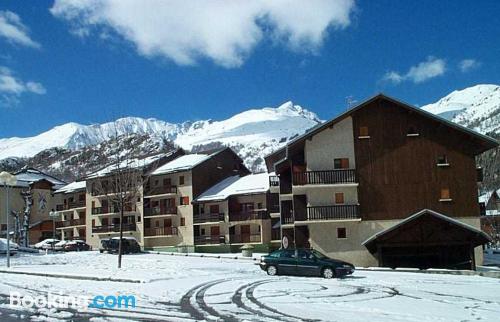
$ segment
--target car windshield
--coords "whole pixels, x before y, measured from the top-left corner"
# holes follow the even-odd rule
[[[312,252],[317,258],[322,259],[326,258],[328,257],[323,254],[315,250],[312,251]]]

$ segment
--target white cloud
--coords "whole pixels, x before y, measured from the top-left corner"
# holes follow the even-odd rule
[[[463,60],[459,62],[458,66],[461,72],[465,73],[466,72],[479,68],[481,65],[481,63],[474,59],[463,59]]]
[[[9,42],[29,47],[35,48],[39,48],[40,44],[32,40],[28,34],[29,30],[22,22],[18,15],[10,11],[0,11],[0,37],[6,38]]]
[[[259,42],[267,37],[279,44],[284,44],[291,50],[303,52],[313,52],[321,46],[329,30],[335,28],[344,28],[350,24],[350,15],[354,8],[354,0],[282,0],[178,1],[151,0],[147,1],[125,0],[56,0],[51,10],[53,15],[70,22],[72,32],[85,38],[95,31],[107,34],[111,31],[134,44],[139,54],[148,57],[165,57],[180,65],[192,65],[201,59],[209,59],[220,65],[227,67],[235,67],[240,66]]]
[[[15,76],[9,68],[0,66],[0,91],[1,99],[0,101],[1,105],[12,105],[18,102],[19,98],[22,94],[29,93],[41,95],[46,93],[46,89],[41,83],[30,81],[25,82]]]
[[[390,71],[386,73],[382,79],[384,81],[388,81],[393,83],[398,84],[404,81],[411,81],[415,83],[421,83],[444,74],[446,70],[446,65],[445,60],[429,56],[426,61],[420,63],[412,67],[404,74],[394,71]]]

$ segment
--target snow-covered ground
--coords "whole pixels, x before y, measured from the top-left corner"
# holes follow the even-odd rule
[[[346,321],[498,321],[500,316],[500,280],[476,276],[464,276],[394,272],[357,271],[349,278],[327,280],[320,278],[290,277],[285,276],[273,277],[267,276],[253,261],[243,260],[172,256],[161,254],[124,255],[123,270],[116,269],[117,256],[92,252],[42,255],[18,255],[12,259],[13,270],[120,278],[138,280],[142,283],[81,280],[0,273],[0,321],[6,321],[14,317],[41,320],[83,320],[106,321],[120,318],[145,321],[158,320],[176,321],[197,320],[242,321],[301,321],[305,320]],[[135,309],[90,309],[86,312],[46,310],[17,311],[9,307],[8,296],[12,290],[33,296],[61,292],[65,295],[135,295],[137,303]],[[5,257],[0,257],[0,265],[5,267]]]

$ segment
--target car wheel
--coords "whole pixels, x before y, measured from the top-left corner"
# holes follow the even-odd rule
[[[271,265],[272,266],[268,266],[266,270],[268,275],[273,276],[277,275],[277,268],[275,266]]]
[[[102,254],[104,251],[105,250],[100,250],[98,251]]]
[[[325,268],[324,268],[322,272],[322,276],[327,279],[330,279],[334,277],[335,275],[335,274],[332,268],[327,268],[329,267]]]

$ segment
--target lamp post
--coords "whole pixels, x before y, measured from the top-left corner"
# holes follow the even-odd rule
[[[54,252],[55,246],[55,230],[56,232],[55,225],[55,218],[58,217],[58,213],[53,210],[55,209],[52,209],[49,213],[49,217],[51,217],[53,221],[53,229],[52,240],[53,238],[52,245],[52,249]]]
[[[7,234],[6,238],[7,242],[6,263],[7,268],[11,267],[10,266],[10,236],[9,217],[10,213],[9,202],[9,187],[10,187],[14,186],[17,182],[17,180],[15,176],[7,172],[4,171],[0,173],[0,183],[3,184],[6,192],[6,225],[7,230],[6,232]]]

